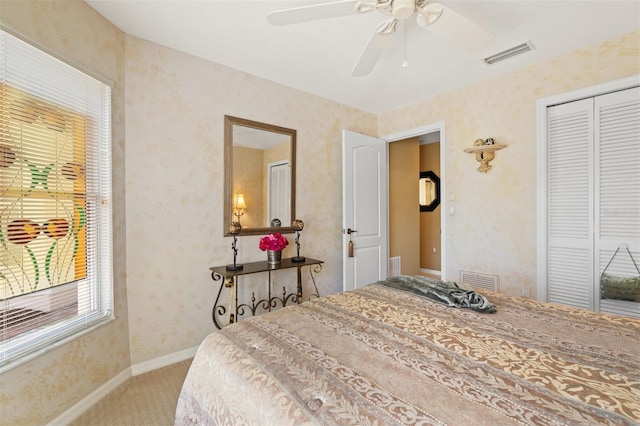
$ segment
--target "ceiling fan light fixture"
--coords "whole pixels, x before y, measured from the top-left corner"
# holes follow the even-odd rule
[[[416,17],[417,24],[422,27],[425,28],[431,25],[437,21],[442,15],[444,8],[440,5],[435,3],[433,4],[429,4],[422,8],[417,9],[418,13]]]
[[[376,10],[379,6],[378,2],[370,3],[362,2],[358,2],[356,5],[356,11],[359,13],[364,13]]]
[[[495,54],[488,57],[484,58],[484,62],[489,65],[502,61],[517,55],[525,53],[534,49],[534,47],[530,40],[526,42],[518,45]]]

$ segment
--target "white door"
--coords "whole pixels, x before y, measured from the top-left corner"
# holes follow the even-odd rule
[[[640,88],[637,87],[596,97],[594,106],[595,116],[594,134],[597,135],[595,153],[596,173],[595,246],[595,260],[597,277],[606,269],[606,274],[622,277],[637,277],[640,264]],[[601,312],[629,315],[640,318],[640,303],[614,299],[602,299],[596,297],[596,308]],[[619,247],[619,254],[612,258]],[[600,289],[596,287],[597,296]]]
[[[607,273],[620,277],[634,277],[638,275],[634,259],[640,259],[640,115],[640,88],[634,88],[549,107],[547,112],[548,168],[547,289],[549,301],[604,312],[640,317],[640,303],[615,299],[600,299],[600,276],[607,267]],[[616,258],[612,259],[618,248],[622,248]]]
[[[548,269],[547,273],[548,291],[548,301],[593,310],[594,293],[593,246],[593,122],[593,99],[584,99],[579,101],[551,107],[548,111],[548,189]]]
[[[292,218],[290,218],[290,198],[291,178],[290,165],[288,161],[271,163],[268,166],[268,214],[265,226],[270,227],[272,219],[279,219],[282,226],[290,226]]]
[[[387,144],[385,140],[343,130],[343,277],[343,287],[345,291],[354,289],[387,278],[388,261],[387,232],[388,221],[387,208],[388,193],[387,164]],[[349,241],[354,246],[350,257]],[[356,232],[348,233],[349,229]]]

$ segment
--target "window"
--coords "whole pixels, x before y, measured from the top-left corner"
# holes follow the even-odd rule
[[[0,30],[0,184],[0,371],[6,370],[113,318],[112,276],[110,87],[5,32]]]

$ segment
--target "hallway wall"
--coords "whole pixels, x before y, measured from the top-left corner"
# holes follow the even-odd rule
[[[389,257],[401,256],[401,275],[419,275],[419,259],[420,233],[416,231],[420,228],[420,215],[418,199],[418,180],[420,167],[419,138],[415,137],[389,144]]]
[[[441,215],[442,209],[439,205],[434,211],[428,212],[420,212],[420,268],[435,271],[441,271]],[[442,179],[440,168],[440,142],[420,145],[420,171],[433,171],[438,177]]]

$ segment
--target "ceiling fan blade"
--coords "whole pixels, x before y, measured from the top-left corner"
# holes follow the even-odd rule
[[[280,26],[325,19],[359,13],[356,8],[358,1],[354,0],[345,0],[326,3],[324,3],[276,11],[271,12],[267,14],[267,19],[270,24]]]
[[[443,5],[438,3],[430,3],[422,8],[418,8],[417,23],[420,26],[427,29],[437,36],[450,40],[469,51],[477,51],[483,49],[494,39],[494,35],[466,17]]]
[[[384,29],[390,27],[395,27],[393,21],[383,21],[376,29],[371,36],[367,44],[363,50],[358,61],[352,71],[351,75],[355,77],[363,76],[368,74],[372,71],[381,55],[392,42],[394,32],[379,32]]]

